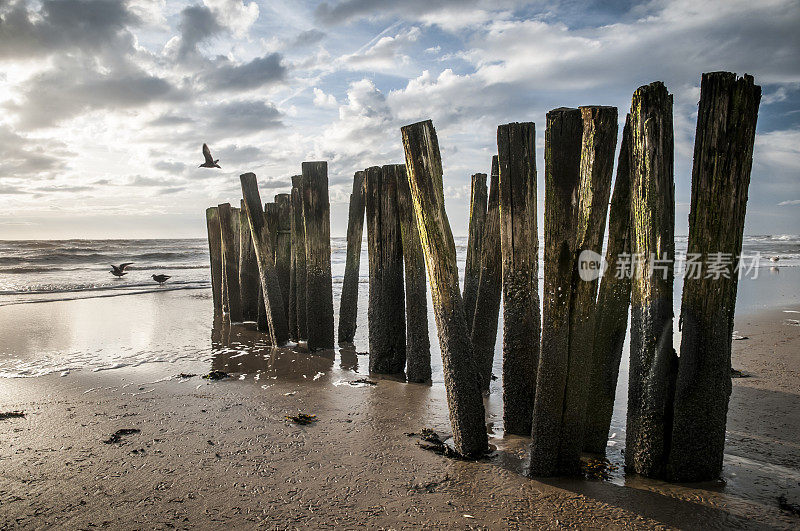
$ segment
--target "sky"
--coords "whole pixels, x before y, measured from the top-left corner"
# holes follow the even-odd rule
[[[442,152],[447,213],[455,236],[467,234],[470,174],[489,171],[499,123],[535,121],[540,228],[543,209],[543,157],[545,114],[554,107],[604,104],[618,107],[620,131],[635,88],[661,79],[674,96],[676,210],[676,234],[686,234],[694,136],[701,73],[721,70],[752,74],[762,90],[745,234],[800,234],[800,0],[533,1],[481,0],[127,0],[0,0],[0,239],[123,238],[176,238],[205,236],[205,207],[241,200],[239,174],[251,171],[257,174],[263,200],[288,191],[303,161],[328,160],[332,236],[345,236],[353,172],[370,166],[404,162],[400,126],[432,118]],[[222,170],[200,168],[202,143],[208,143]]]

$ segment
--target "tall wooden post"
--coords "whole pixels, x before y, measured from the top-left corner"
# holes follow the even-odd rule
[[[222,313],[222,262],[221,233],[218,210],[218,207],[208,207],[206,211],[207,226],[209,247],[211,280],[213,304],[215,313]]]
[[[239,280],[243,318],[248,321],[256,321],[259,313],[259,279],[257,262],[244,206],[243,199],[239,211],[240,222],[239,267]]]
[[[537,207],[535,149],[535,127],[533,123],[512,123],[499,126],[497,136],[499,163],[501,241],[503,280],[503,313],[504,317],[503,356],[504,425],[506,434],[530,435],[531,431],[539,353],[540,322],[538,286],[538,262]]]
[[[626,434],[626,467],[639,474],[651,477],[663,477],[671,434],[671,426],[677,359],[672,342],[673,310],[674,209],[672,96],[660,81],[636,89],[632,99],[631,116],[632,177],[631,188],[631,252],[637,258],[631,285],[631,343]]]
[[[630,114],[624,126],[613,193],[610,205],[608,239],[606,255],[606,269],[600,283],[597,304],[591,374],[588,388],[590,399],[587,403],[584,427],[584,451],[601,454],[606,450],[617,386],[619,370],[627,327],[630,299],[630,273],[626,266],[626,257],[630,256]]]
[[[353,190],[350,196],[347,236],[347,254],[340,305],[338,332],[338,343],[352,343],[357,327],[357,311],[361,248],[363,233],[363,227],[365,212],[365,171],[356,171],[354,177]]]
[[[296,337],[298,341],[307,339],[306,291],[307,279],[305,236],[305,229],[303,219],[302,186],[302,175],[292,176],[292,192],[291,196],[292,214],[291,222],[293,263],[295,272],[295,279],[293,285],[295,289],[295,297],[293,298],[295,305]]]
[[[274,196],[276,208],[276,235],[275,258],[275,266],[284,305],[284,310],[286,314],[288,323],[289,310],[291,255],[291,240],[290,219],[291,215],[290,194],[278,194]]]
[[[467,247],[464,280],[463,297],[468,328],[472,328],[476,304],[478,287],[480,280],[482,247],[484,227],[487,211],[487,195],[486,174],[478,173],[471,176],[471,195],[468,243]]]
[[[533,417],[530,472],[536,476],[551,476],[559,473],[561,469],[559,460],[565,397],[569,364],[569,331],[573,277],[576,259],[577,201],[580,171],[582,132],[583,128],[580,110],[570,108],[558,108],[547,113],[545,135],[545,150],[544,273],[541,353],[537,375],[537,392]]]
[[[265,305],[266,314],[272,345],[277,346],[283,346],[288,340],[288,324],[284,310],[283,301],[273,260],[273,251],[270,240],[270,233],[263,210],[255,174],[247,173],[240,176],[242,191],[259,269],[259,273]]]
[[[495,154],[492,159],[487,212],[484,226],[481,252],[480,278],[478,287],[471,334],[472,343],[481,378],[482,390],[488,391],[491,379],[497,333],[502,286],[502,273],[500,231],[499,192],[499,173],[498,158]]]
[[[310,350],[327,349],[334,349],[334,323],[331,266],[330,227],[330,208],[328,190],[327,161],[302,162],[302,183],[303,216],[305,231],[307,280],[306,291],[307,344]]]
[[[236,254],[236,242],[233,218],[233,210],[228,202],[218,205],[218,210],[220,221],[222,248],[222,258],[224,305],[227,309],[230,322],[242,322],[242,314],[238,275],[238,260]]]
[[[616,107],[593,106],[580,108],[583,123],[582,146],[580,162],[580,184],[578,188],[578,210],[576,248],[578,255],[578,269],[574,270],[570,322],[568,377],[564,394],[564,407],[559,458],[561,472],[567,474],[580,474],[580,458],[583,446],[584,421],[586,405],[589,399],[588,392],[593,350],[597,288],[599,281],[600,263],[614,164],[618,126],[618,112]]]
[[[397,198],[397,172],[393,166],[370,167],[366,170],[365,193],[369,264],[369,300],[368,313],[369,335],[369,364],[370,372],[388,374],[404,373],[406,361],[405,315],[403,275],[403,262],[401,232]]]
[[[748,74],[741,78],[730,72],[703,73],[695,141],[691,207],[689,218],[688,254],[700,255],[704,270],[701,275],[688,275],[684,282],[681,312],[682,333],[680,362],[675,394],[674,419],[668,477],[676,481],[698,481],[718,479],[722,468],[727,413],[731,387],[731,346],[738,279],[737,263],[742,247],[742,239],[761,89]]]
[[[405,165],[397,165],[396,169],[397,177],[397,194],[402,240],[402,251],[404,263],[405,280],[406,328],[407,380],[411,382],[428,382],[431,378],[431,359],[427,309],[427,288],[425,268],[425,260],[414,210],[414,206]]]
[[[442,167],[437,137],[431,120],[406,126],[401,129],[406,159],[407,173],[429,279],[442,357],[444,380],[455,447],[458,452],[467,456],[478,456],[487,450],[488,440],[484,420],[484,409],[477,369],[468,332],[459,285],[459,278],[454,241],[444,206]]]

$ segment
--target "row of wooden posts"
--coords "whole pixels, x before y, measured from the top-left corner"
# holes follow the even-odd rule
[[[532,122],[500,125],[487,189],[487,174],[473,174],[466,268],[461,292],[454,241],[445,209],[442,168],[437,136],[430,120],[400,128],[407,164],[368,168],[355,174],[349,214],[347,261],[342,292],[338,341],[352,342],[356,327],[358,272],[365,211],[370,274],[368,311],[370,372],[405,373],[410,382],[430,379],[425,271],[432,297],[455,450],[466,456],[481,456],[487,449],[483,392],[489,388],[501,299],[503,304],[503,391],[505,432],[532,436],[530,473],[541,476],[577,474],[582,452],[605,452],[630,309],[631,329],[625,468],[645,476],[684,481],[715,479],[721,472],[729,395],[731,342],[737,280],[733,262],[724,276],[685,279],[680,321],[683,326],[680,359],[673,349],[674,201],[672,96],[660,81],[636,89],[624,126],[612,192],[619,115],[614,107],[557,108],[547,114],[545,131],[544,272],[543,301],[539,302],[535,126]],[[277,346],[289,339],[307,340],[310,349],[334,347],[327,168],[324,162],[303,163],[303,175],[292,179],[292,196],[280,195],[262,211],[254,174],[241,175],[244,200],[239,215],[227,204],[207,210],[215,307],[230,314],[231,320],[258,318]],[[688,252],[706,257],[717,252],[740,255],[760,93],[751,76],[717,72],[702,75],[693,167]],[[608,217],[607,272],[600,280],[582,280],[578,269],[581,252],[601,253]],[[632,277],[613,274],[624,254],[665,259],[657,275],[652,260],[637,261]]]

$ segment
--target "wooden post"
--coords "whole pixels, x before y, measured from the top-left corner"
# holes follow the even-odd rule
[[[243,319],[249,321],[257,321],[259,310],[259,278],[257,262],[244,206],[243,199],[239,210],[240,220],[239,282],[242,306]]]
[[[262,288],[266,314],[272,346],[284,346],[288,339],[288,324],[285,313],[277,275],[273,261],[273,251],[270,240],[270,233],[261,205],[262,205],[255,174],[251,173],[245,173],[240,176],[243,195],[259,269],[259,274]]]
[[[502,273],[500,231],[499,192],[499,173],[498,158],[495,154],[492,160],[487,212],[484,226],[481,252],[480,278],[477,293],[471,336],[475,356],[481,378],[482,389],[488,392],[491,380],[497,334],[502,285]]]
[[[487,450],[488,441],[484,419],[484,409],[477,369],[468,332],[459,285],[459,278],[454,242],[444,205],[442,167],[437,137],[431,120],[406,126],[401,129],[406,159],[407,173],[430,284],[442,358],[444,380],[455,447],[456,451],[466,456],[480,456]]]
[[[406,360],[405,315],[402,244],[397,195],[397,173],[392,166],[379,167],[371,167],[366,170],[365,195],[369,265],[369,298],[368,315],[369,337],[369,372],[388,374],[404,373]]]
[[[691,207],[689,218],[688,254],[701,255],[702,275],[687,275],[684,281],[681,311],[682,334],[679,370],[676,383],[672,443],[668,469],[668,478],[675,481],[705,481],[719,478],[722,467],[728,406],[731,389],[731,346],[738,279],[737,262],[742,249],[742,239],[751,170],[756,123],[762,90],[748,74],[741,78],[730,72],[703,73],[695,141]],[[710,263],[715,269],[710,274]]]
[[[584,426],[584,451],[601,454],[605,453],[614,405],[620,365],[628,321],[630,298],[630,274],[626,270],[625,258],[630,254],[630,115],[628,115],[624,126],[615,182],[610,205],[608,240],[606,255],[606,269],[601,281],[597,301],[591,375],[588,388],[590,399],[587,404]]]
[[[498,127],[497,137],[499,162],[501,244],[503,279],[503,313],[504,317],[503,356],[504,425],[506,434],[530,435],[533,412],[539,352],[540,326],[538,283],[538,264],[537,205],[535,151],[535,125],[529,122],[502,125]]]
[[[307,279],[306,290],[307,345],[310,350],[327,349],[334,349],[334,324],[331,265],[330,228],[330,208],[328,190],[327,162],[302,162],[302,191],[303,217],[305,230]]]
[[[357,171],[354,176],[353,191],[350,196],[347,238],[347,255],[340,304],[338,331],[338,343],[352,343],[354,338],[357,326],[357,312],[360,260],[364,218],[365,214],[365,171]]]
[[[397,199],[399,211],[402,240],[402,251],[404,263],[405,280],[407,380],[411,382],[428,382],[431,378],[431,359],[427,307],[427,289],[424,254],[420,240],[420,235],[414,212],[414,207],[405,166],[399,164],[396,168],[397,178]]]
[[[478,173],[471,176],[471,193],[469,227],[468,243],[467,247],[463,291],[463,296],[466,319],[470,333],[472,328],[476,304],[478,286],[480,281],[481,259],[484,227],[487,210],[487,195],[486,174]]]
[[[233,210],[228,202],[218,205],[221,231],[223,282],[224,304],[228,311],[230,322],[242,322],[242,313],[238,275],[238,260],[236,256],[236,243],[233,218]]]
[[[580,184],[578,188],[578,208],[576,248],[578,258],[577,267],[573,274],[570,320],[569,355],[568,375],[564,395],[564,406],[559,457],[559,466],[562,474],[580,474],[580,458],[583,446],[584,421],[592,363],[597,289],[599,281],[600,263],[614,164],[618,126],[618,112],[616,107],[592,106],[580,108],[583,124],[582,145],[580,161]]]
[[[291,240],[290,219],[291,215],[290,194],[275,194],[276,216],[276,230],[275,265],[284,305],[284,310],[286,314],[288,323],[289,310],[291,255]]]
[[[295,305],[296,334],[295,339],[299,341],[307,339],[306,293],[307,277],[305,239],[305,229],[303,219],[302,188],[302,175],[292,176],[292,193],[291,197],[292,211],[292,217],[291,221],[293,262],[295,273],[294,283],[295,293],[294,301]]]
[[[536,476],[553,476],[561,471],[559,459],[563,417],[569,362],[569,331],[573,276],[576,261],[577,199],[580,174],[582,123],[580,110],[570,108],[558,108],[547,113],[546,122],[544,158],[545,162],[544,264],[541,354],[537,374],[537,392],[533,417],[530,472]]]
[[[206,211],[210,261],[210,270],[212,291],[213,305],[215,313],[222,313],[222,263],[221,232],[218,211],[218,207],[208,207]]]
[[[626,468],[644,476],[660,477],[664,474],[671,429],[674,384],[678,361],[672,343],[673,309],[674,209],[672,96],[660,81],[636,89],[632,99],[631,114],[632,179],[631,184],[631,253],[636,258],[631,286],[631,343],[626,434]]]

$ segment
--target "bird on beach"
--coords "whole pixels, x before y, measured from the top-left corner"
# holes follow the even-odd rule
[[[154,275],[152,275],[153,280],[159,283],[159,285],[162,285],[171,277],[166,275],[160,274],[156,275],[155,273]]]
[[[202,150],[205,161],[203,164],[199,165],[199,167],[210,168],[222,168],[218,165],[219,159],[214,160],[211,154],[209,147],[204,143],[202,147]]]
[[[115,276],[120,278],[128,273],[124,270],[129,266],[134,263],[123,263],[118,266],[112,264],[110,272]]]

